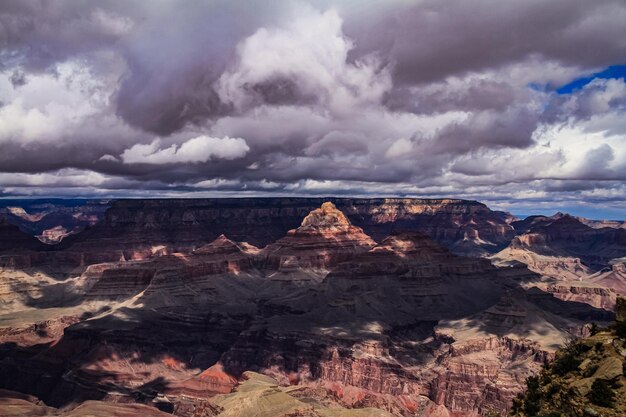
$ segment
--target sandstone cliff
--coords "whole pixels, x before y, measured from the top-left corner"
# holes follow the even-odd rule
[[[601,228],[592,228],[582,223],[572,216],[563,215],[553,219],[539,222],[531,226],[523,233],[513,239],[510,245],[510,249],[519,249],[533,252],[537,254],[550,256],[576,258],[580,259],[582,263],[593,269],[600,269],[606,266],[611,259],[618,258],[626,255],[626,229],[609,227]]]
[[[234,199],[227,211],[222,200],[215,208],[210,201],[152,201],[115,203],[104,223],[75,236],[50,251],[27,251],[29,263],[1,268],[0,295],[9,300],[0,316],[0,387],[35,395],[50,406],[67,409],[89,401],[138,403],[186,417],[238,412],[236,404],[245,398],[249,407],[280,415],[380,415],[436,417],[481,416],[494,409],[504,413],[526,377],[537,369],[569,335],[583,335],[590,321],[610,320],[611,312],[583,303],[535,287],[540,277],[522,266],[497,268],[486,259],[457,256],[443,241],[483,245],[482,241],[442,232],[438,242],[429,235],[434,231],[479,227],[480,222],[507,223],[480,204],[452,201],[380,200],[343,200],[344,212],[336,199],[299,214],[301,199],[293,199],[261,216],[261,208]],[[233,236],[215,234],[228,228],[256,236],[270,236],[296,218],[298,222],[262,250]],[[374,232],[392,228],[389,236],[373,239],[367,234],[366,220]],[[429,224],[423,231],[401,229]],[[271,222],[285,214],[275,229]],[[251,371],[265,375],[257,378]]]
[[[326,201],[333,203],[356,227],[360,227],[375,240],[380,241],[394,230],[421,230],[438,242],[460,253],[492,253],[506,246],[515,234],[510,222],[513,218],[505,213],[492,211],[482,204],[472,201],[442,199],[436,200],[414,199],[268,198],[243,198],[239,199],[149,200],[120,200],[113,202],[102,223],[69,239],[64,245],[86,249],[113,247],[124,250],[127,259],[146,256],[154,246],[165,245],[173,251],[185,251],[211,241],[223,234],[236,241],[245,241],[261,248],[283,237],[290,230],[298,227],[306,215]]]
[[[287,236],[264,248],[260,254],[263,260],[264,267],[283,273],[287,273],[294,270],[297,272],[303,269],[318,271],[325,273],[332,267],[351,258],[355,255],[367,251],[376,243],[358,227],[353,226],[343,213],[330,202],[324,202],[320,208],[312,211],[304,218],[299,228],[288,231]]]

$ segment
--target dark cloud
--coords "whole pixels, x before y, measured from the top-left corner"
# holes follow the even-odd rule
[[[0,3],[0,185],[6,194],[113,195],[204,195],[208,193],[261,193],[456,196],[491,201],[504,207],[506,201],[532,201],[542,204],[558,199],[586,202],[612,201],[613,207],[626,207],[621,180],[626,179],[626,85],[623,79],[597,79],[569,94],[557,94],[552,88],[626,60],[626,5],[618,0],[495,1],[426,0],[306,1],[277,0],[255,4],[221,0],[209,2],[80,1],[7,0]]]
[[[593,116],[606,114],[610,112],[622,111],[626,111],[626,84],[623,79],[595,79],[574,94],[553,94],[549,107],[544,112],[544,119],[551,121],[562,121],[573,117],[577,119],[590,120]]]
[[[408,2],[389,9],[386,13],[373,13],[369,22],[358,21],[353,24],[348,19],[346,31],[349,35],[363,39],[355,53],[368,53],[369,48],[377,47],[386,52],[388,59],[395,61],[395,74],[398,81],[410,84],[436,81],[443,77],[502,66],[532,56],[538,56],[545,60],[556,60],[568,65],[596,68],[623,62],[626,55],[626,45],[614,40],[626,37],[626,26],[622,23],[626,17],[623,1],[617,0],[603,0],[592,2],[581,0],[557,0],[548,2],[537,0],[504,2],[493,0],[464,1],[452,0],[428,0],[415,3]]]
[[[265,80],[261,82],[250,85],[244,85],[243,87],[254,94],[258,95],[259,104],[282,105],[291,105],[314,104],[318,100],[315,96],[301,91],[297,82],[288,78],[280,77],[273,79]]]
[[[11,63],[19,65],[28,71],[42,71],[59,62],[77,55],[90,53],[102,49],[113,47],[131,28],[131,22],[143,14],[140,5],[119,1],[103,1],[95,5],[87,0],[50,2],[43,0],[5,0],[0,6],[0,45],[3,57]]]
[[[511,108],[501,112],[495,111],[476,112],[470,119],[444,127],[435,140],[420,141],[420,147],[431,147],[433,153],[441,153],[464,154],[473,150],[485,147],[496,148],[500,147],[517,148],[525,148],[533,144],[532,135],[538,123],[537,114],[525,109]]]
[[[305,149],[306,156],[318,156],[325,155],[329,156],[336,155],[366,155],[368,151],[367,141],[369,140],[365,136],[351,132],[331,131]]]
[[[507,107],[519,101],[529,100],[531,93],[517,88],[510,83],[499,80],[477,79],[467,79],[460,83],[443,82],[434,84],[428,87],[398,88],[390,92],[385,99],[385,104],[392,110],[403,110],[427,114],[455,111],[474,110],[482,111],[487,110],[499,110]]]
[[[14,70],[9,79],[14,88],[18,88],[26,84],[27,80],[26,81],[26,76],[24,72],[19,70]]]

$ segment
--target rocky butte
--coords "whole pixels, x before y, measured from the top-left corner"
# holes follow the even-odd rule
[[[620,417],[626,414],[626,397],[624,363],[626,356],[626,298],[620,297],[617,301],[617,311],[616,322],[607,328],[595,328],[589,337],[573,341],[557,352],[555,360],[544,367],[539,375],[527,378],[527,392],[515,399],[513,409],[510,415],[514,417],[526,417],[536,415],[556,415]]]
[[[48,245],[11,223],[0,222],[0,415],[11,416],[234,416],[371,416],[474,417],[508,412],[532,375],[554,360],[556,351],[570,339],[589,335],[595,323],[604,327],[613,320],[615,307],[626,288],[624,280],[626,250],[619,222],[602,223],[560,215],[520,221],[477,202],[460,200],[262,198],[258,199],[141,200],[112,201],[99,222]]]

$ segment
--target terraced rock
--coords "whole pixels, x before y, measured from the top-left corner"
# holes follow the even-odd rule
[[[0,314],[0,386],[29,393],[59,409],[43,411],[57,413],[73,411],[76,404],[131,403],[161,409],[182,417],[228,415],[254,410],[271,415],[379,415],[435,417],[480,416],[491,410],[505,412],[527,376],[537,370],[566,338],[587,332],[589,321],[602,322],[612,318],[605,295],[579,290],[580,296],[598,296],[597,300],[560,296],[561,290],[519,263],[496,267],[487,259],[458,256],[440,242],[461,242],[443,232],[438,243],[423,231],[395,231],[376,242],[357,223],[377,222],[376,231],[430,219],[434,230],[446,230],[452,218],[468,233],[461,241],[474,246],[468,227],[477,227],[486,214],[484,206],[450,201],[392,200],[367,206],[359,200],[345,200],[345,214],[329,201],[305,214],[285,237],[261,249],[227,235],[212,236],[205,225],[244,224],[244,213],[257,231],[259,211],[242,209],[237,200],[228,219],[222,206],[206,209],[206,200],[189,212],[189,202],[168,203],[166,212],[158,202],[125,203],[112,210],[108,225],[132,238],[123,243],[95,227],[80,238],[73,236],[52,251],[28,251],[28,264],[0,269],[0,294],[7,300]],[[597,279],[618,280],[621,269],[618,264],[612,275]],[[439,227],[436,220],[443,211],[447,216]],[[270,223],[282,211],[267,213]],[[221,214],[208,224],[208,213]],[[107,242],[97,253],[97,242]],[[300,206],[296,199],[288,209]]]

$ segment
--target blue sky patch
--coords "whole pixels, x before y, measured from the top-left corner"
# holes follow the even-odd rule
[[[554,90],[559,94],[570,94],[575,91],[580,89],[592,81],[597,78],[603,79],[622,78],[626,78],[626,65],[616,65],[608,67],[602,71],[593,74],[589,76],[576,79]]]

